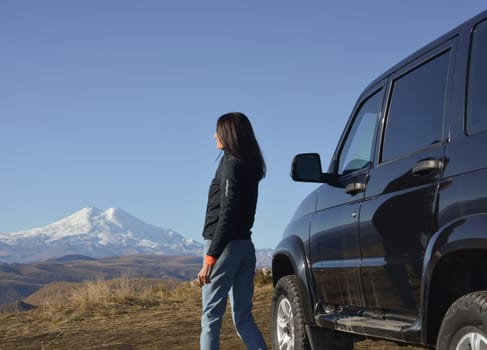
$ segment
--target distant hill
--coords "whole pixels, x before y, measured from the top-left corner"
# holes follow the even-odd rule
[[[201,267],[201,257],[191,256],[150,255],[145,254],[96,259],[79,255],[66,256],[41,262],[29,263],[0,264],[0,304],[9,304],[22,300],[44,286],[54,282],[80,282],[88,280],[107,279],[122,277],[153,278],[177,280],[181,281],[194,279]]]
[[[94,207],[87,207],[65,218],[45,226],[28,230],[0,234],[0,305],[20,301],[47,284],[55,282],[78,282],[100,278],[111,279],[127,274],[132,278],[164,278],[176,280],[189,280],[195,278],[201,266],[203,243],[188,239],[170,229],[161,228],[147,223],[118,208],[111,208],[103,211]],[[257,267],[267,267],[271,265],[272,250],[268,249],[256,250]]]

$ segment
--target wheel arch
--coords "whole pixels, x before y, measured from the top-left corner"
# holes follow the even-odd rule
[[[305,323],[309,324],[314,323],[314,301],[312,285],[304,245],[301,239],[297,236],[288,236],[278,244],[274,252],[272,262],[272,271],[273,285],[275,286],[279,280],[281,278],[287,275],[295,275],[298,289],[302,300]]]
[[[425,256],[424,269],[423,294],[423,330],[422,339],[424,343],[434,345],[436,340],[442,321],[448,309],[457,299],[466,294],[474,291],[487,290],[487,276],[482,271],[487,264],[487,219],[487,215],[471,215],[448,225],[443,229],[435,234],[430,241]]]

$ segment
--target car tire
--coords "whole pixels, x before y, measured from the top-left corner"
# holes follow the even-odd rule
[[[487,291],[480,291],[471,293],[463,296],[455,301],[450,307],[445,315],[440,328],[438,336],[436,350],[478,350],[487,348]]]
[[[271,307],[271,338],[273,350],[309,350],[309,345],[306,336],[302,300],[297,285],[296,277],[292,275],[281,277],[277,283],[274,290]]]

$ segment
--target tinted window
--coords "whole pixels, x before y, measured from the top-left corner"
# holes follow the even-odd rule
[[[444,110],[449,53],[449,51],[431,60],[399,78],[393,82],[392,95],[387,117],[382,152],[382,161],[400,157],[440,141],[442,137],[443,114]]]
[[[367,167],[370,163],[375,130],[378,118],[383,92],[379,91],[365,101],[359,109],[356,115],[354,122],[343,147],[339,161],[339,174],[343,174],[355,171]]]
[[[487,130],[487,22],[484,22],[477,26],[474,32],[472,44],[468,90],[467,119],[467,129],[468,133],[472,133]]]

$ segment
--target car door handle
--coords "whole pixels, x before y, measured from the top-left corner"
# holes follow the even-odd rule
[[[432,173],[437,172],[442,168],[443,164],[444,163],[440,160],[436,159],[430,159],[426,160],[422,160],[416,163],[416,164],[412,169],[412,174],[415,175],[421,176],[428,175]]]
[[[355,195],[356,194],[362,192],[364,192],[366,188],[366,184],[364,183],[360,183],[360,182],[358,183],[350,183],[346,185],[345,190],[347,194]]]

